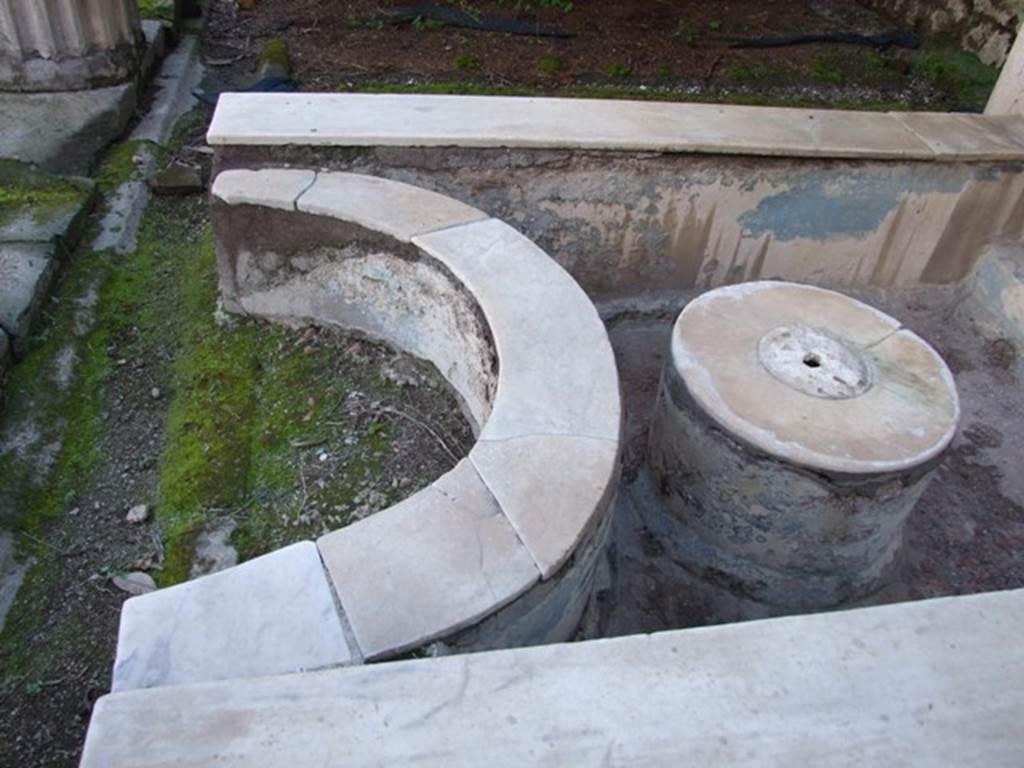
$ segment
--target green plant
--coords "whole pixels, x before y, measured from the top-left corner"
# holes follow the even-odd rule
[[[170,22],[174,22],[175,9],[173,0],[138,0],[139,13],[142,18]]]
[[[452,59],[452,63],[455,68],[459,70],[478,70],[482,65],[481,60],[476,56],[469,54],[459,54]]]
[[[606,69],[606,73],[611,77],[618,78],[625,78],[631,75],[631,69],[626,65],[619,63],[609,65]]]
[[[844,80],[843,74],[834,60],[819,56],[814,59],[811,64],[809,69],[809,73],[813,81],[820,83],[836,85],[842,84]]]
[[[756,61],[754,62],[742,61],[731,63],[726,70],[726,74],[729,79],[736,83],[741,84],[764,80],[772,74],[772,69],[767,63]]]
[[[538,66],[541,71],[548,74],[553,74],[559,71],[563,68],[563,63],[560,58],[553,56],[545,56],[540,59]]]
[[[982,111],[998,77],[998,70],[982,63],[973,55],[952,46],[942,46],[919,51],[911,60],[911,74],[924,80],[946,93],[955,106]]]
[[[412,22],[412,26],[418,31],[432,31],[440,29],[444,27],[444,23],[435,19],[425,18],[421,16],[417,16]]]
[[[715,19],[717,20],[711,20],[708,25],[709,30],[719,32],[722,28],[722,21]]]

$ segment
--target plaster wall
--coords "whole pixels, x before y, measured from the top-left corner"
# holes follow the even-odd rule
[[[951,283],[963,279],[988,245],[1024,237],[1024,166],[1014,162],[853,161],[824,158],[804,159],[572,150],[372,147],[366,148],[252,147],[222,147],[217,156],[221,169],[289,164],[345,170],[391,178],[445,193],[510,223],[544,248],[598,301],[632,300],[764,278],[775,278],[831,286],[903,286],[921,283]]]

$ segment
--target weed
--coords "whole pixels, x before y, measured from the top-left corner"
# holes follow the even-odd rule
[[[809,73],[812,80],[819,83],[826,84],[839,85],[843,83],[844,79],[843,73],[839,68],[836,62],[827,58],[822,56],[818,56],[812,62],[809,68]]]
[[[958,108],[982,111],[998,77],[998,70],[982,63],[974,55],[953,47],[937,47],[923,50],[914,55],[911,62],[911,73],[945,92],[953,105]]]
[[[563,67],[563,63],[560,58],[553,56],[545,56],[540,59],[538,66],[541,72],[548,74],[553,74],[559,72]]]
[[[610,64],[606,69],[606,73],[611,77],[616,78],[625,78],[631,76],[631,69],[626,65],[619,63]]]
[[[141,18],[146,19],[151,19],[168,22],[173,22],[175,14],[175,5],[174,0],[138,0],[138,5]]]
[[[452,60],[452,64],[455,69],[464,71],[477,70],[481,68],[482,64],[481,60],[476,56],[469,54],[458,54]]]
[[[412,20],[412,24],[413,28],[420,32],[431,31],[435,31],[443,28],[445,24],[439,20],[418,16]]]

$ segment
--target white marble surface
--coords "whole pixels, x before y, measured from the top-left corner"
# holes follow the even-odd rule
[[[294,672],[346,664],[352,659],[335,602],[315,544],[303,541],[223,571],[126,601],[122,611],[112,689],[117,691]]]
[[[472,624],[518,597],[539,580],[539,574],[528,552],[470,462],[466,459],[432,485],[402,502],[357,523],[320,538],[318,545],[359,645],[367,659],[400,653]]]
[[[259,170],[234,170],[218,174],[213,183],[211,190],[212,196],[230,205],[255,205],[284,210],[296,210],[296,202],[300,195],[312,185],[317,175],[313,170],[275,168]]]
[[[226,94],[221,100],[207,136],[210,145],[366,145],[567,148],[581,148],[803,156],[932,158],[929,148],[888,114],[877,113],[611,100],[469,96],[335,94]]]
[[[491,219],[415,237],[414,244],[446,265],[466,285],[479,302],[493,334],[499,360],[499,380],[494,406],[480,439],[495,440],[539,434],[560,434],[619,440],[621,408],[618,374],[608,335],[591,301],[571,276],[525,236],[499,220]]]
[[[303,93],[299,94],[226,94],[221,100],[207,136],[210,145],[433,146],[602,149],[632,151],[686,152],[772,156],[898,159],[967,159],[936,151],[916,130],[941,131],[949,114],[925,115],[911,131],[900,118],[910,113],[892,113],[636,101],[519,97]],[[970,156],[979,159],[1004,159],[1009,151],[1002,140],[992,137],[973,148]],[[984,131],[985,116],[956,116]],[[1024,158],[1024,145],[1017,144],[1009,153]]]
[[[1019,768],[1024,752],[1020,715],[1024,707],[1024,590],[669,632],[651,635],[403,662],[298,675],[111,695],[97,702],[85,747],[82,768],[218,765],[222,768],[419,766],[431,768],[470,766],[750,766],[858,768],[877,766]]]
[[[618,478],[619,445],[617,440],[560,435],[536,435],[527,437],[492,441],[482,439],[471,449],[470,458],[535,560],[543,578],[548,580],[571,557],[578,544],[608,511]]]
[[[778,459],[819,470],[854,474],[892,472],[919,466],[942,452],[953,438],[959,419],[959,398],[950,372],[937,353],[921,339],[878,310],[836,292],[792,283],[761,281],[725,287],[704,293],[685,307],[673,329],[669,362],[675,375],[703,411],[730,434]],[[837,400],[806,393],[774,377],[757,357],[761,339],[778,328],[797,326],[819,329],[839,339],[871,367],[872,386],[854,397]]]
[[[1024,143],[1015,139],[1012,133],[1002,130],[1006,120],[998,121],[965,114],[929,113],[907,113],[899,115],[900,122],[927,144],[937,156],[956,159],[961,161],[1007,159],[1020,159]]]
[[[297,200],[297,209],[303,212],[329,216],[351,222],[371,230],[381,232],[404,242],[409,242],[414,236],[440,229],[487,218],[486,214],[447,196],[414,186],[378,177],[340,172],[320,172],[312,186]],[[235,172],[228,171],[220,176]]]

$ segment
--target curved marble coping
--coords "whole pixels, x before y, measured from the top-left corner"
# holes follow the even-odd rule
[[[622,412],[617,369],[607,333],[592,303],[572,278],[545,253],[515,229],[451,198],[401,183],[365,176],[291,169],[224,171],[213,183],[214,208],[246,206],[330,217],[395,240],[397,250],[414,246],[426,262],[439,263],[474,298],[487,323],[499,363],[496,390],[469,456],[427,488],[371,517],[323,536],[315,544],[343,611],[324,616],[325,597],[303,607],[314,591],[308,568],[287,563],[314,557],[309,543],[288,547],[219,574],[128,601],[123,613],[114,690],[285,672],[397,655],[479,622],[566,567],[579,543],[609,511],[617,480]],[[237,650],[211,654],[217,661],[193,658],[206,652],[152,637],[170,629],[148,614],[181,610],[211,638],[219,632],[241,638],[244,625],[258,624],[260,647],[281,646],[279,652],[254,658]],[[233,598],[258,602],[257,592],[270,597],[267,620],[235,615],[228,626],[219,605]],[[302,573],[301,598],[283,605],[277,574]],[[322,637],[347,635],[349,648],[305,642],[303,624]],[[386,327],[379,334],[402,347],[401,333],[389,339]],[[457,338],[449,340],[458,350],[467,349]],[[339,620],[346,632],[333,632]]]

